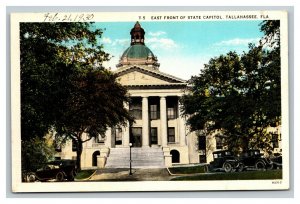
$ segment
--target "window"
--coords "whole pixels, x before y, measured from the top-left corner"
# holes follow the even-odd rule
[[[198,139],[198,149],[201,150],[206,150],[206,136],[199,136]]]
[[[172,108],[167,108],[167,115],[168,119],[175,119],[175,108],[171,107]]]
[[[136,119],[142,119],[142,103],[141,98],[132,98],[132,100],[129,106],[129,111],[132,116]]]
[[[168,143],[175,143],[175,128],[173,127],[169,127],[168,130]]]
[[[151,128],[151,144],[158,144],[157,139],[157,128],[155,127],[156,128]]]
[[[100,134],[96,137],[95,138],[95,142],[98,143],[102,143],[102,145],[105,141],[105,135],[100,135]]]
[[[59,143],[55,142],[54,147],[55,145],[55,151],[57,152],[61,152],[62,151],[61,146]]]
[[[167,107],[167,118],[170,119],[176,119],[177,115],[178,101],[178,97],[168,97],[166,102],[167,104],[166,103]]]
[[[272,134],[272,138],[273,150],[275,148],[279,148],[279,135],[277,134]]]
[[[150,105],[150,119],[154,120],[157,119],[158,119],[158,106],[156,105]]]
[[[222,137],[217,136],[216,139],[216,149],[223,149],[224,143],[224,138]]]
[[[116,131],[115,144],[118,145],[122,145],[122,129],[121,128],[117,128]]]

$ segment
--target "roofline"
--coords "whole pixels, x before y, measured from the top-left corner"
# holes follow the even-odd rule
[[[120,68],[115,71],[113,71],[117,74],[119,74],[133,68],[135,68],[143,70],[147,72],[150,72],[157,75],[163,76],[163,77],[178,81],[182,83],[187,83],[187,80],[184,80],[180,78],[174,76],[160,71],[159,70],[151,69],[141,66],[135,65],[131,65],[133,66],[129,66],[124,68]]]
[[[186,88],[186,84],[184,83],[178,83],[174,84],[161,84],[145,85],[147,84],[143,85],[122,85],[125,87],[130,90],[143,89],[180,89],[184,90]]]

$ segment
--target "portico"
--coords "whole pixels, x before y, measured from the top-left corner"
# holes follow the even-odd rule
[[[133,143],[133,147],[145,147],[158,146],[165,147],[169,145],[184,146],[186,145],[186,134],[184,120],[180,115],[179,96],[174,95],[166,96],[168,95],[155,96],[150,94],[146,95],[137,96],[135,93],[131,99],[132,99],[131,103],[127,104],[129,111],[135,118],[135,123],[131,124],[127,123],[127,127],[122,128],[119,134],[123,133],[121,145],[118,145],[116,142],[118,138],[110,138],[107,140],[111,140],[115,139],[115,144],[111,145],[114,147],[128,147],[129,143]],[[107,137],[112,137],[112,134],[108,134]]]

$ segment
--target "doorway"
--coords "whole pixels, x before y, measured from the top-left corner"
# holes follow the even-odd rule
[[[172,163],[180,163],[180,153],[176,150],[171,150],[170,154],[172,155]]]
[[[92,166],[97,166],[97,156],[101,155],[100,154],[100,151],[95,151],[92,156]]]
[[[130,138],[130,143],[132,143],[132,147],[141,147],[142,145],[142,140],[141,142],[142,134],[142,128],[140,127],[132,127],[130,133],[131,131]]]

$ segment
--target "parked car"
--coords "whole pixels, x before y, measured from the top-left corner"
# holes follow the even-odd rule
[[[260,150],[248,150],[241,154],[243,155],[239,157],[240,164],[241,166],[239,167],[243,170],[252,168],[251,169],[261,170],[272,169],[273,167],[273,163],[270,159],[263,156],[264,155],[260,153]]]
[[[223,171],[227,172],[240,171],[240,164],[239,160],[235,157],[231,151],[225,150],[221,150],[223,151],[217,151],[213,152],[213,156],[214,160],[211,162],[210,163],[208,167],[209,169],[209,171]]]
[[[275,154],[270,157],[270,158],[273,163],[273,168],[276,169],[282,169],[282,154],[280,153],[275,153]]]
[[[42,181],[52,180],[55,179],[55,180],[60,182],[65,180],[66,179],[69,181],[73,181],[75,177],[77,172],[76,161],[72,160],[55,160],[57,161],[52,161],[47,163],[43,165],[43,167],[39,169],[35,172],[35,176],[37,180]]]

